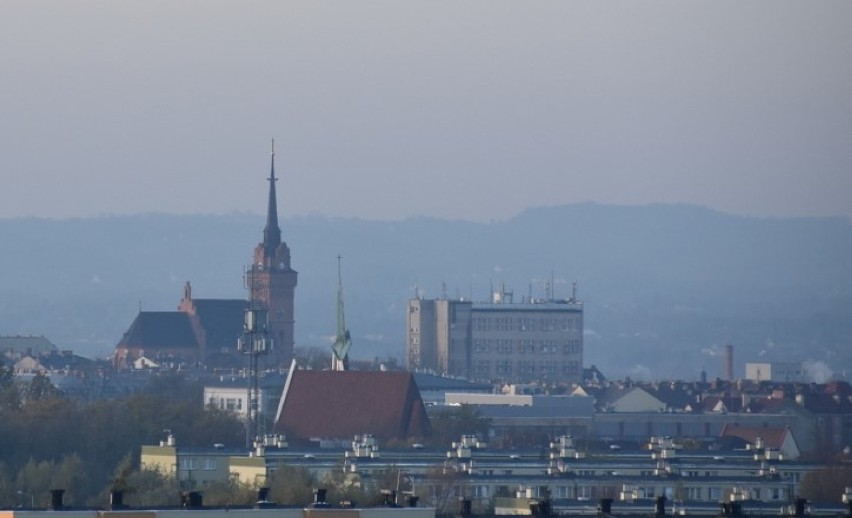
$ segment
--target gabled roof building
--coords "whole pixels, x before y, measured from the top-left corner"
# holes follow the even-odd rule
[[[405,372],[357,371],[322,371],[300,370],[293,367],[289,373],[279,405],[273,432],[286,435],[288,441],[309,441],[313,439],[329,439],[350,440],[354,435],[369,434],[383,440],[404,440],[429,436],[430,428],[424,405],[412,374]]]

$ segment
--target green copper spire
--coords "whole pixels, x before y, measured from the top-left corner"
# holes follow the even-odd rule
[[[337,333],[335,341],[332,347],[333,353],[332,364],[333,370],[346,370],[348,366],[348,352],[352,344],[350,334],[345,325],[343,291],[341,269],[341,257],[338,255],[338,292],[337,315]]]

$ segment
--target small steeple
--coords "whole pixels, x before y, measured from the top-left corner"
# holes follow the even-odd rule
[[[338,254],[338,293],[337,316],[337,333],[335,341],[332,347],[332,370],[339,371],[348,370],[348,352],[352,345],[350,333],[345,324],[342,280],[340,263],[342,258]]]
[[[275,184],[277,180],[275,176],[274,161],[275,154],[274,147],[274,139],[272,140],[271,163],[271,173],[268,179],[270,183],[269,190],[267,217],[266,225],[263,232],[264,236],[263,244],[266,257],[270,257],[274,256],[275,250],[281,243],[281,231],[278,222],[277,204]]]

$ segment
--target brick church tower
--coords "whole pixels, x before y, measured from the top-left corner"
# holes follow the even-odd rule
[[[263,241],[255,247],[253,264],[246,271],[246,282],[249,293],[249,301],[253,308],[266,310],[268,317],[268,336],[273,339],[272,350],[262,361],[269,367],[289,366],[293,357],[294,339],[294,294],[297,281],[297,272],[291,268],[290,251],[286,243],[282,241],[278,218],[275,182],[274,155],[274,142],[271,157],[271,168],[266,225],[263,231]]]

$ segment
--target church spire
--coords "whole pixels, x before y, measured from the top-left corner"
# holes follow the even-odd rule
[[[350,332],[346,329],[344,313],[343,288],[340,263],[342,258],[338,254],[338,293],[337,316],[337,333],[335,341],[332,347],[332,370],[339,371],[348,370],[348,352],[352,344]]]
[[[274,256],[275,250],[281,243],[281,231],[278,222],[277,204],[275,184],[277,180],[275,176],[274,160],[275,156],[274,145],[274,139],[272,140],[271,163],[271,173],[268,179],[270,183],[268,200],[267,217],[266,225],[263,232],[264,236],[263,244],[266,256],[270,257]]]

